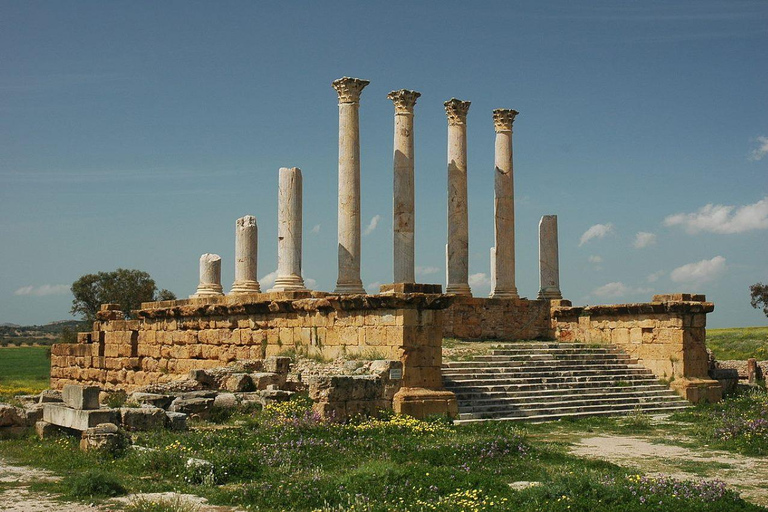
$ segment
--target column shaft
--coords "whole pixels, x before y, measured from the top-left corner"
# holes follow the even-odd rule
[[[236,220],[235,240],[235,279],[231,291],[232,294],[260,293],[260,286],[258,281],[257,272],[258,230],[255,216],[248,215]]]
[[[338,191],[338,276],[335,293],[365,293],[361,278],[361,243],[360,174],[359,111],[359,102],[361,91],[370,82],[354,78],[344,77],[333,82],[332,85],[339,95],[339,128]]]
[[[219,255],[206,253],[201,256],[199,262],[199,283],[195,294],[190,297],[195,298],[200,297],[219,296],[223,295],[223,289],[221,283],[221,258]]]
[[[495,237],[494,257],[491,261],[495,267],[495,282],[490,297],[495,298],[518,298],[515,282],[515,244],[513,161],[512,140],[512,124],[518,112],[513,110],[498,109],[493,111],[496,132],[495,147],[495,198],[494,203]]]
[[[454,99],[445,102],[446,113],[448,117],[448,140],[447,221],[448,231],[447,235],[446,258],[447,280],[446,293],[471,296],[471,290],[468,283],[469,273],[468,197],[467,192],[467,147],[466,118],[470,103]]]
[[[306,290],[302,276],[302,178],[301,169],[295,168],[280,168],[279,174],[278,221],[278,268],[274,286],[271,291],[293,291]]]
[[[394,283],[415,283],[415,239],[414,235],[415,219],[413,110],[420,93],[407,90],[400,90],[389,93],[388,98],[394,102],[395,106],[394,139],[394,156],[393,231]]]
[[[546,215],[541,218],[539,225],[539,259],[540,281],[540,289],[538,295],[538,299],[562,299],[562,296],[559,283],[559,260],[557,215]]]

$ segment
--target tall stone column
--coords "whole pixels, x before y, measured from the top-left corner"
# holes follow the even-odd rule
[[[235,240],[235,280],[232,286],[231,293],[237,294],[260,293],[260,286],[258,281],[257,272],[258,230],[255,216],[248,215],[236,220]]]
[[[338,277],[335,292],[346,294],[365,294],[361,278],[361,228],[360,205],[360,153],[359,130],[359,104],[361,91],[371,82],[355,78],[344,77],[334,81],[331,86],[337,91],[339,98],[339,148],[338,171],[339,176],[338,193]]]
[[[274,287],[269,291],[301,291],[306,290],[302,276],[302,176],[300,168],[280,168],[279,172],[278,223],[278,267]]]
[[[415,91],[402,89],[390,92],[387,97],[393,101],[395,107],[394,146],[394,180],[393,209],[394,283],[415,283],[415,249],[414,228],[415,224],[414,171],[414,147],[413,124],[414,109],[417,99],[421,94]]]
[[[210,254],[206,253],[201,256],[199,262],[199,284],[195,294],[190,297],[194,298],[216,296],[223,296],[223,289],[221,283],[221,257],[216,254]]]
[[[515,244],[513,161],[512,138],[512,127],[517,111],[505,109],[497,109],[492,112],[496,134],[495,143],[495,194],[494,207],[495,229],[495,245],[491,260],[493,280],[493,286],[490,296],[494,298],[519,298],[515,283]]]
[[[454,98],[444,103],[448,121],[448,196],[447,219],[448,233],[446,251],[447,284],[446,293],[471,296],[471,290],[468,283],[469,273],[469,251],[467,175],[467,145],[466,120],[470,102]]]
[[[541,218],[539,225],[539,259],[540,281],[540,289],[538,295],[538,299],[562,299],[562,296],[559,283],[559,261],[557,215],[546,215]]]

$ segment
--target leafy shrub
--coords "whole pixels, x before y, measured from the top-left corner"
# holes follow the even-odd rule
[[[169,498],[154,500],[139,496],[131,501],[124,509],[127,512],[197,512],[201,509],[194,504],[184,500],[177,496]]]
[[[117,477],[110,473],[99,470],[88,470],[83,473],[72,476],[65,479],[65,484],[68,489],[71,496],[77,498],[105,498],[118,496],[126,494],[127,491]]]

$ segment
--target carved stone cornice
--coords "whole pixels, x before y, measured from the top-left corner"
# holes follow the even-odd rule
[[[395,114],[413,114],[414,107],[416,103],[417,98],[421,96],[419,92],[403,89],[390,92],[387,96],[388,99],[392,100],[395,106]]]
[[[346,77],[342,77],[332,82],[332,86],[338,93],[340,104],[349,103],[359,103],[362,90],[370,83],[370,81],[356,78]]]
[[[495,131],[498,132],[512,131],[512,126],[515,118],[519,113],[518,111],[509,109],[495,109],[493,112],[493,116]]]
[[[452,98],[444,103],[449,125],[462,125],[466,124],[466,119],[471,102],[459,100],[455,98]]]

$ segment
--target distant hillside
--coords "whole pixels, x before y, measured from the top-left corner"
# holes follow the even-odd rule
[[[21,326],[13,324],[7,323],[0,325],[0,344],[6,345],[10,343],[15,344],[23,343],[28,344],[38,343],[39,344],[50,344],[59,339],[64,329],[77,330],[81,322],[74,320],[62,320],[43,325]]]

